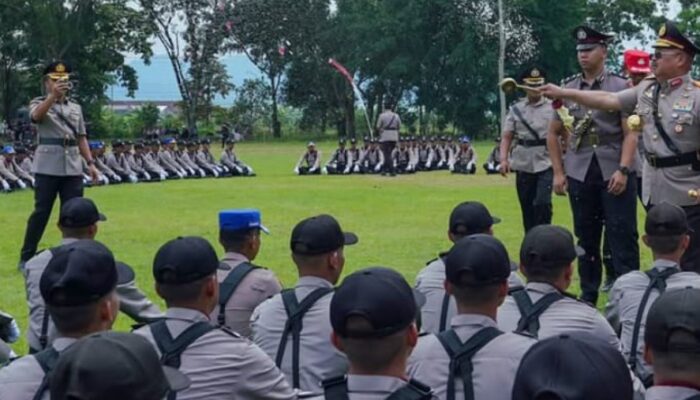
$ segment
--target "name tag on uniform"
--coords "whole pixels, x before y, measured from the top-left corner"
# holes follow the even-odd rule
[[[681,98],[683,99],[678,99],[673,105],[673,111],[688,112],[692,111],[694,107],[694,99],[686,98]]]

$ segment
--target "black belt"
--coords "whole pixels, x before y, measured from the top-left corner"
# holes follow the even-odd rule
[[[50,145],[66,147],[73,147],[78,146],[78,142],[74,139],[52,138],[39,138],[39,145]]]
[[[530,140],[519,139],[517,142],[518,145],[526,147],[531,147],[546,146],[547,142],[546,139],[542,139]]]
[[[605,135],[591,134],[587,134],[581,138],[580,143],[578,143],[578,147],[585,147],[592,146],[590,147],[601,146],[605,146],[612,143],[621,143],[624,138],[620,135]]]
[[[672,156],[664,157],[659,157],[653,154],[649,153],[646,154],[646,160],[648,161],[649,165],[655,168],[667,168],[679,166],[689,165],[697,163],[700,163],[700,151],[695,151]]]

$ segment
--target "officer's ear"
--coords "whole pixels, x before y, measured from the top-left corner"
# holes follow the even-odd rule
[[[682,237],[680,245],[684,252],[689,248],[690,244],[690,236],[687,234],[686,234]]]
[[[446,279],[445,279],[443,283],[443,286],[445,290],[448,295],[452,295],[453,293],[453,287],[451,283]]]
[[[415,348],[417,344],[419,336],[419,334],[417,326],[414,321],[409,327],[408,327],[406,335],[406,341],[407,345],[411,348]]]
[[[334,330],[331,334],[331,341],[335,348],[339,351],[344,353],[342,342]]]

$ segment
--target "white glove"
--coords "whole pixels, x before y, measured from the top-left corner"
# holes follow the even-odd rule
[[[325,175],[329,174],[328,173],[327,167],[324,167],[322,170],[322,174]]]
[[[3,191],[7,192],[11,191],[11,189],[8,183],[4,180],[0,180],[0,183],[2,186]]]
[[[300,173],[299,169],[297,168],[296,168],[292,171],[296,174],[299,175]]]
[[[382,165],[380,164],[379,164],[374,168],[375,172],[379,172],[381,169]]]
[[[151,179],[151,177],[149,173],[144,171],[144,173],[145,179],[150,181]]]
[[[360,168],[359,165],[355,165],[353,169],[353,170],[355,173],[359,173],[360,172]]]

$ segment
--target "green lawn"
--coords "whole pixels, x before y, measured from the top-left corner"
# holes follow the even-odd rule
[[[286,286],[293,285],[296,275],[288,245],[291,230],[300,219],[321,213],[328,213],[337,217],[343,228],[358,234],[360,243],[346,249],[346,271],[380,265],[399,269],[412,283],[417,272],[440,251],[448,249],[447,224],[449,214],[455,205],[466,200],[479,200],[504,221],[495,227],[495,233],[506,245],[512,257],[516,258],[523,234],[513,175],[507,179],[497,176],[488,176],[480,169],[476,176],[453,176],[443,171],[388,178],[372,175],[297,177],[291,172],[304,147],[303,143],[281,144],[240,144],[237,153],[256,170],[258,177],[246,178],[169,181],[164,183],[112,186],[86,190],[86,196],[92,198],[109,220],[100,225],[98,239],[111,248],[117,258],[136,268],[139,286],[155,299],[150,269],[157,248],[168,240],[181,235],[200,235],[216,243],[218,210],[253,207],[261,209],[264,222],[272,233],[263,237],[262,250],[256,262],[275,271]],[[0,309],[14,314],[24,331],[27,314],[23,281],[20,273],[15,270],[27,218],[32,209],[32,192],[0,195],[0,224],[3,228],[0,248]],[[571,227],[571,215],[567,199],[556,197],[554,207],[554,223]],[[59,233],[56,227],[58,208],[57,204],[39,248],[48,248],[59,242]],[[480,162],[490,153],[492,141],[477,145]],[[335,143],[319,143],[326,161]],[[129,318],[121,316],[116,329],[127,330],[130,324]],[[649,250],[643,249],[643,266],[650,263]],[[26,347],[23,341],[14,346],[22,354]],[[578,293],[578,282],[570,290]],[[639,207],[641,229],[643,210]]]

